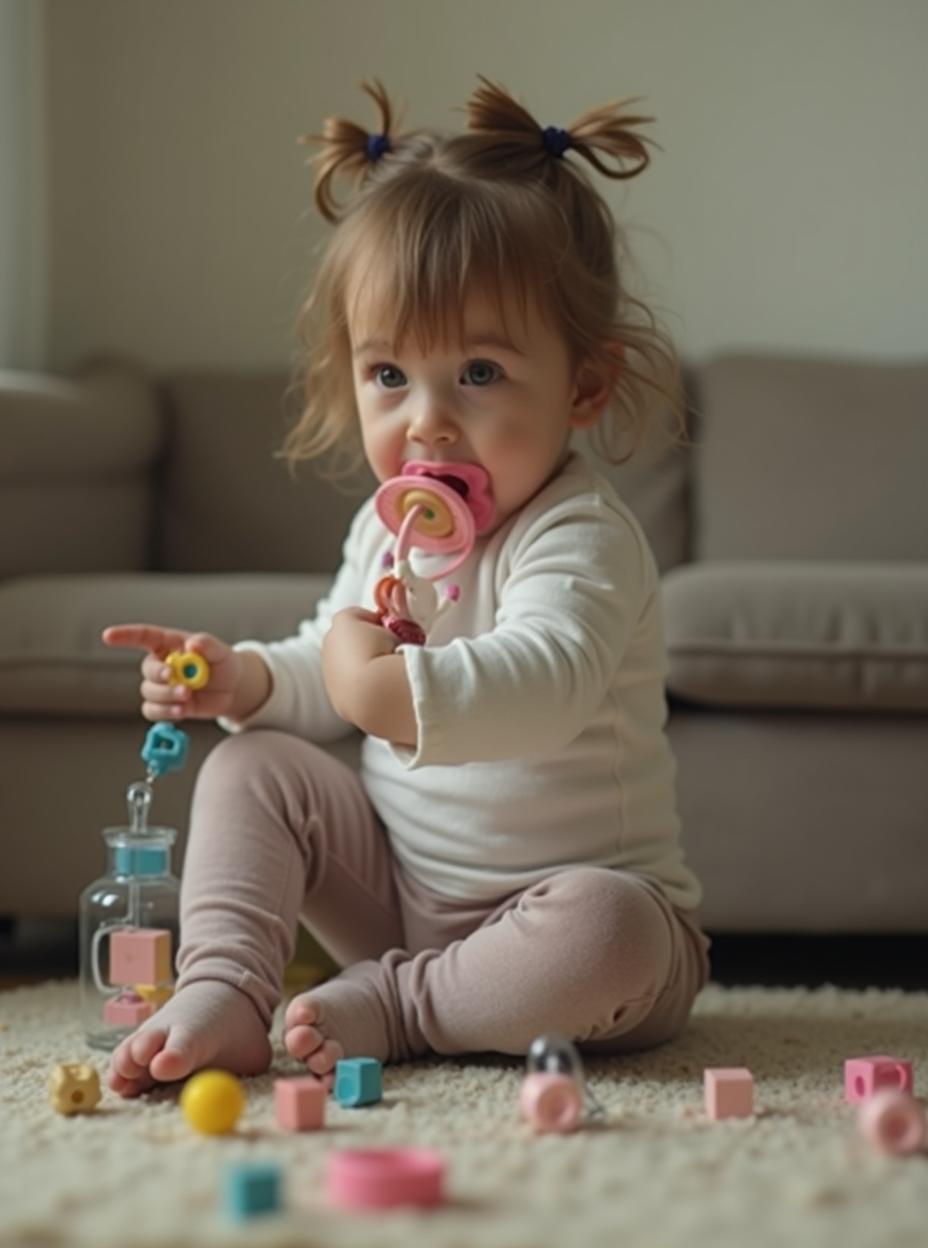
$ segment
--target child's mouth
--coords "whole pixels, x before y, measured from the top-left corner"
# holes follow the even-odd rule
[[[480,464],[462,461],[458,463],[420,461],[407,461],[402,467],[402,475],[433,478],[452,490],[465,501],[474,518],[478,534],[485,530],[492,522],[495,513],[489,475]]]

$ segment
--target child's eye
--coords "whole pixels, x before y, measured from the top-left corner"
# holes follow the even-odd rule
[[[380,382],[385,389],[397,389],[406,381],[401,371],[393,365],[385,364],[379,364],[371,367],[370,376],[376,381]],[[401,380],[395,381],[398,376]],[[390,380],[391,376],[394,380]]]
[[[466,367],[464,375],[471,374],[472,378],[471,384],[480,387],[486,386],[496,379],[496,375],[501,375],[501,371],[498,366],[489,361],[483,360],[471,361]]]

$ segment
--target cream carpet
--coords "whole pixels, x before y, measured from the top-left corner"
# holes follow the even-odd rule
[[[853,1110],[842,1102],[843,1058],[881,1052],[910,1058],[916,1065],[916,1093],[924,1093],[928,1050],[928,993],[706,988],[685,1036],[659,1051],[587,1063],[589,1081],[610,1112],[606,1125],[565,1137],[534,1137],[516,1111],[523,1064],[506,1058],[431,1061],[386,1068],[384,1101],[376,1107],[343,1111],[331,1100],[326,1131],[295,1136],[279,1132],[272,1117],[272,1075],[247,1081],[248,1106],[233,1137],[194,1136],[176,1105],[176,1087],[131,1103],[106,1092],[97,1113],[65,1119],[45,1103],[45,1080],[55,1062],[92,1059],[102,1073],[106,1056],[86,1050],[79,1035],[75,984],[57,982],[0,993],[0,1244],[47,1248],[59,1245],[116,1248],[241,1244],[444,1248],[651,1247],[903,1248],[928,1245],[928,1155],[892,1160],[877,1154],[856,1134]],[[327,1210],[319,1193],[325,1158],[331,1148],[414,1143],[442,1150],[449,1160],[448,1204],[438,1211],[354,1215]],[[231,1159],[277,1159],[285,1168],[287,1209],[279,1215],[234,1226],[220,1212],[218,1195],[222,1169]],[[745,1064],[755,1073],[757,1113],[751,1120],[711,1123],[702,1113],[703,1068]],[[298,1073],[279,1047],[276,1073]]]

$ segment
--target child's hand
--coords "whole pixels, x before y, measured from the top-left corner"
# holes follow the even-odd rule
[[[242,657],[224,642],[208,634],[161,628],[153,625],[128,624],[107,627],[101,637],[107,645],[142,649],[148,651],[141,663],[141,715],[152,721],[187,718],[213,718],[227,713],[231,708],[242,674]],[[188,651],[201,655],[210,666],[209,681],[203,689],[193,690],[187,686],[169,684],[171,673],[164,660],[171,651]]]

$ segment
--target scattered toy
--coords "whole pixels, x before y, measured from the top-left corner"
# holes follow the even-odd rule
[[[320,1130],[325,1124],[325,1108],[328,1092],[324,1083],[312,1076],[274,1080],[274,1101],[276,1118],[279,1126],[290,1131]]]
[[[425,1208],[435,1207],[443,1203],[446,1162],[443,1156],[430,1150],[410,1148],[342,1150],[331,1153],[328,1157],[325,1180],[326,1197],[330,1204],[345,1209],[376,1209],[410,1205]]]
[[[844,1071],[845,1100],[850,1103],[858,1103],[882,1089],[893,1089],[912,1094],[913,1087],[913,1074],[911,1061],[891,1056],[879,1055],[850,1058],[845,1062]]]
[[[538,1133],[565,1133],[573,1131],[580,1125],[583,1111],[582,1092],[576,1081],[568,1075],[541,1073],[528,1074],[523,1082],[520,1097],[520,1104],[523,1115]]]
[[[95,1068],[89,1064],[73,1063],[63,1063],[55,1066],[49,1076],[47,1083],[48,1097],[51,1107],[60,1114],[68,1116],[80,1113],[92,1112],[100,1101],[101,1095],[99,1076]]]
[[[236,1163],[228,1165],[223,1175],[223,1208],[226,1215],[234,1221],[244,1221],[256,1216],[277,1212],[281,1207],[281,1194],[282,1172],[278,1164],[271,1162],[261,1163]]]
[[[242,1082],[229,1072],[218,1070],[204,1070],[192,1076],[184,1086],[180,1099],[180,1106],[190,1126],[199,1133],[212,1135],[229,1133],[233,1130],[245,1106],[245,1096]]]
[[[754,1087],[752,1073],[746,1068],[705,1068],[704,1073],[705,1110],[710,1119],[719,1120],[731,1117],[750,1117],[754,1112]]]
[[[359,1107],[379,1102],[382,1098],[382,1066],[379,1060],[367,1057],[339,1060],[336,1065],[336,1074],[333,1092],[341,1107]]]

